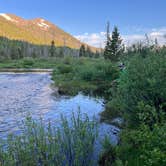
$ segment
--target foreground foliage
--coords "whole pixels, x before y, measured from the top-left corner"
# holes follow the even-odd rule
[[[151,50],[146,56],[141,56],[137,54],[131,58],[126,61],[126,68],[121,73],[115,93],[109,103],[109,110],[107,110],[107,114],[114,114],[110,111],[116,112],[117,107],[117,114],[122,116],[125,121],[124,128],[120,136],[120,141],[118,147],[113,147],[110,145],[108,145],[100,160],[103,164],[101,165],[110,165],[120,166],[124,165],[129,166],[165,166],[166,164],[166,133],[165,135],[166,123],[166,58],[165,54],[161,54],[162,50],[151,54]]]
[[[164,111],[166,110],[165,103],[166,105],[166,88],[165,90],[166,84],[166,57],[157,54],[155,55],[149,55],[148,57],[144,58],[140,57],[140,56],[132,58],[129,62],[127,68],[121,75],[119,86],[119,98],[121,98],[122,106],[122,110],[127,117],[126,116],[126,121],[132,126],[137,126],[139,123],[138,115],[142,110],[138,109],[140,102],[142,102],[146,105],[148,105],[155,108],[155,111],[159,113],[160,108]],[[145,114],[147,113],[147,110],[143,110]]]
[[[120,146],[118,146],[116,150],[117,152],[117,160],[121,158],[122,163],[131,166],[142,166],[140,165],[149,166],[165,166],[166,164],[166,144],[165,139],[166,141],[166,136],[165,129],[166,131],[166,126],[165,124],[159,125],[161,124],[155,124],[152,131],[147,125],[143,125],[138,129],[140,130],[124,130],[121,137],[122,142],[121,142]]]
[[[7,140],[1,142],[0,147],[0,165],[5,166],[12,166],[16,165],[29,166],[29,165],[34,166],[38,165],[43,166],[41,165],[70,166],[80,166],[89,165],[89,166],[94,164],[93,158],[94,148],[94,144],[97,137],[97,125],[94,121],[90,121],[86,115],[84,116],[79,113],[77,115],[73,115],[70,121],[63,117],[62,116],[60,127],[56,127],[50,124],[49,123],[46,127],[41,119],[40,123],[33,121],[29,116],[27,119],[25,125],[23,129],[22,134],[18,135],[19,136],[13,135],[9,136]]]

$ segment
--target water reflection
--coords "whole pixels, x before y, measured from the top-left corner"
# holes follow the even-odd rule
[[[58,124],[61,114],[68,117],[72,116],[72,112],[76,112],[80,109],[81,113],[86,113],[91,119],[95,114],[98,119],[99,117],[99,113],[104,110],[103,101],[102,99],[97,99],[86,96],[80,94],[74,97],[67,97],[63,96],[59,97],[53,95],[53,91],[50,86],[52,82],[51,77],[48,73],[21,73],[17,74],[13,73],[0,73],[0,137],[6,137],[10,133],[20,132],[20,128],[25,117],[30,114],[34,119],[38,119],[42,117],[45,123],[51,121]],[[117,143],[117,135],[113,135],[113,130],[117,130],[117,128],[106,124],[102,123],[99,128],[100,132],[101,139],[106,134],[108,134],[113,143]]]
[[[0,76],[0,136],[10,133],[19,129],[20,122],[28,115],[26,114],[31,114],[33,118],[38,118],[42,117],[46,122],[51,121],[58,121],[60,118],[60,114],[64,114],[65,116],[70,117],[72,113],[78,111],[79,108],[82,113],[87,113],[89,117],[92,117],[95,113],[96,115],[104,109],[102,100],[98,99],[91,98],[80,94],[74,97],[56,97],[52,95],[53,91],[50,87],[51,82],[51,76],[46,73],[21,73],[17,74],[11,73],[1,73]]]

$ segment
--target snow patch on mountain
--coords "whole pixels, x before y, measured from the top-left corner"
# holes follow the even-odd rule
[[[1,16],[7,20],[10,21],[14,22],[18,22],[18,21],[12,18],[8,15],[4,13],[0,13],[0,17]]]
[[[37,23],[37,25],[45,29],[48,29],[50,26],[44,22],[45,20],[44,19],[40,19],[40,22]]]

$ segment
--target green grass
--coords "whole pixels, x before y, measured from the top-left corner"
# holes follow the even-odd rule
[[[38,165],[43,166],[49,165],[50,166],[89,166],[93,165],[95,161],[93,160],[94,150],[94,145],[97,138],[98,132],[97,125],[95,121],[96,120],[90,121],[86,115],[82,115],[79,113],[72,116],[73,117],[69,120],[62,116],[61,120],[60,127],[56,127],[50,123],[46,126],[42,120],[37,122],[28,117],[24,125],[22,134],[18,135],[19,136],[14,135],[10,135],[7,140],[0,141],[0,165],[5,166],[13,166],[17,165],[24,166],[34,166]]]
[[[59,92],[62,94],[75,95],[80,91],[86,94],[93,95],[102,96],[106,96],[108,91],[108,89],[112,87],[112,81],[113,81],[118,78],[119,72],[116,66],[111,63],[106,61],[102,59],[95,59],[82,58],[78,59],[72,59],[64,60],[63,62],[58,64],[53,73],[53,80],[55,81],[55,85],[59,87]]]
[[[52,69],[53,67],[53,70],[58,62],[59,61],[55,58],[35,58],[37,59],[33,58],[23,58],[25,59],[13,60],[5,60],[0,62],[0,69],[11,68],[9,69],[16,68],[25,68],[29,69],[32,68],[47,69]]]

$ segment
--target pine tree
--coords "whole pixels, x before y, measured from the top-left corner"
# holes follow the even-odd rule
[[[64,55],[64,47],[61,47],[59,53],[59,57],[62,57],[60,58],[64,57],[65,53]]]
[[[111,50],[110,55],[110,60],[115,61],[117,61],[120,55],[122,54],[123,50],[122,44],[122,40],[120,36],[120,32],[119,34],[118,29],[115,25],[113,32],[112,31],[112,35],[110,47],[110,52]]]
[[[79,53],[79,57],[81,57],[85,56],[86,52],[85,47],[84,45],[81,45]]]
[[[99,58],[100,56],[100,52],[98,51],[97,50],[94,56],[95,58]]]
[[[86,55],[84,56],[89,57],[93,57],[93,54],[89,46],[87,46],[86,53]]]
[[[109,22],[107,25],[107,41],[106,46],[104,51],[104,55],[105,59],[110,59],[112,61],[117,61],[119,57],[122,53],[124,50],[122,43],[122,38],[121,40],[120,33],[119,34],[118,29],[115,25],[113,32],[112,31],[112,35],[110,38],[109,26]]]
[[[154,43],[154,44],[157,48],[159,44],[158,45],[158,41],[156,37]]]
[[[52,40],[51,45],[50,52],[50,56],[53,57],[55,56],[55,44],[54,40]]]
[[[107,26],[107,35],[106,33],[107,38],[106,45],[104,51],[104,57],[105,59],[109,59],[110,53],[110,45],[111,41],[110,34],[110,24],[108,21]]]

